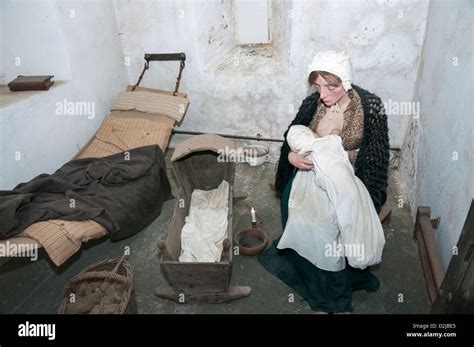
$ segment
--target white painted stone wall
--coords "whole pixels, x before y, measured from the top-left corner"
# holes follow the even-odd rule
[[[389,0],[385,1],[343,0],[319,1],[288,0],[272,2],[270,24],[272,44],[260,47],[241,47],[236,44],[233,0],[183,0],[135,1],[115,0],[63,1],[47,0],[33,3],[42,8],[24,10],[23,4],[33,2],[7,0],[1,4],[2,24],[2,54],[3,66],[0,71],[7,83],[15,74],[50,73],[71,82],[64,86],[67,98],[74,101],[95,101],[97,117],[93,120],[77,117],[65,126],[61,117],[51,117],[51,105],[60,100],[51,93],[47,93],[52,99],[50,105],[40,107],[31,99],[23,112],[13,106],[2,109],[2,160],[11,160],[11,153],[20,148],[16,139],[19,129],[26,129],[22,146],[26,158],[44,158],[33,165],[5,162],[2,187],[7,187],[35,174],[56,168],[72,156],[92,134],[107,111],[113,97],[129,83],[135,83],[143,67],[143,54],[149,52],[186,52],[187,59],[180,90],[188,93],[191,103],[181,129],[187,130],[280,138],[297,111],[302,99],[311,92],[306,83],[308,63],[317,51],[329,49],[346,50],[353,58],[355,83],[378,94],[385,100],[412,101],[425,25],[428,1]],[[153,63],[141,85],[173,90],[178,70],[177,62]],[[389,114],[391,147],[400,147],[409,117]],[[50,144],[27,140],[35,124],[34,132],[51,137]],[[23,56],[21,67],[12,66],[16,54]],[[279,143],[272,145],[273,161],[278,157]],[[171,146],[182,140],[182,136],[174,136]],[[43,59],[31,59],[35,54]]]
[[[71,71],[64,40],[63,33],[58,29],[59,25],[54,1],[22,1],[4,1],[0,2],[2,38],[1,55],[3,64],[0,73],[2,78],[0,84],[5,84],[14,79],[20,74],[29,75],[54,75],[59,80],[71,80]]]
[[[129,76],[131,82],[135,82],[142,68],[144,52],[185,52],[188,58],[181,89],[189,94],[191,104],[181,128],[185,130],[226,133],[281,138],[303,99],[309,92],[306,81],[307,64],[317,51],[331,49],[347,51],[353,58],[355,83],[379,95],[385,100],[411,102],[423,39],[428,2],[399,0],[375,1],[352,0],[312,1],[273,1],[271,24],[273,43],[268,48],[253,49],[236,46],[232,1],[144,1],[131,3],[123,0],[114,0],[124,55],[130,57]],[[164,88],[173,88],[177,70],[177,63],[156,63],[144,78],[143,85]],[[391,147],[401,147],[409,117],[389,114]]]
[[[59,80],[67,80],[58,84],[48,91],[29,92],[30,96],[23,97],[21,101],[11,103],[0,109],[0,189],[12,189],[16,184],[26,181],[43,172],[51,173],[73,157],[94,133],[103,117],[108,113],[114,96],[126,87],[127,82],[126,73],[116,22],[113,3],[109,1],[10,1],[1,2],[0,9],[2,16],[2,67],[0,71],[5,75],[4,82],[8,82],[19,74],[52,74]],[[64,103],[64,99],[68,102],[89,102],[95,105],[95,117],[85,113],[72,115],[57,114],[57,102]],[[2,94],[3,100],[14,98],[13,93],[3,89]],[[15,66],[15,60],[17,56],[21,57],[21,66]]]
[[[473,161],[473,109],[472,105],[473,85],[473,60],[472,19],[474,15],[474,4],[469,0],[448,1],[437,0],[430,3],[425,40],[420,69],[414,100],[419,100],[421,105],[421,114],[419,119],[413,119],[408,129],[402,152],[400,167],[401,180],[406,186],[407,196],[403,198],[409,202],[414,220],[417,206],[431,206],[432,219],[440,217],[440,224],[436,232],[437,239],[443,262],[447,266],[453,254],[453,248],[457,243],[472,200],[474,196],[474,187],[472,180],[474,172]]]

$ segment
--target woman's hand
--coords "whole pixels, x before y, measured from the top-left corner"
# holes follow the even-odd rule
[[[307,171],[312,169],[314,165],[313,165],[312,161],[305,159],[304,157],[310,153],[308,152],[307,152],[302,155],[299,154],[295,152],[291,151],[288,155],[288,159],[291,164],[295,167],[301,170]]]

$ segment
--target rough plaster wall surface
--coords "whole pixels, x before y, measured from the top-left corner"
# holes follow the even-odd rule
[[[421,102],[421,114],[419,119],[414,119],[410,125],[402,152],[401,169],[402,181],[407,184],[407,192],[413,218],[415,217],[417,206],[431,206],[432,218],[440,217],[440,225],[436,232],[443,263],[447,266],[460,235],[471,201],[474,196],[474,188],[472,184],[473,166],[473,108],[470,102],[473,92],[472,20],[474,9],[472,2],[466,1],[432,1],[430,5],[427,28],[419,79],[415,94]]]
[[[308,63],[317,51],[329,49],[346,50],[352,57],[356,84],[374,92],[385,100],[412,101],[414,80],[417,72],[421,44],[423,39],[428,1],[365,1],[361,0],[341,1],[272,1],[270,26],[272,43],[264,46],[238,46],[235,36],[232,0],[165,1],[138,1],[113,0],[107,1],[67,2],[48,2],[55,7],[58,26],[63,41],[62,48],[69,61],[73,93],[73,99],[95,101],[99,118],[107,110],[113,96],[127,83],[135,83],[143,67],[143,54],[153,52],[186,52],[187,60],[180,90],[189,93],[191,105],[180,129],[187,130],[280,138],[297,111],[302,99],[313,91],[306,83]],[[174,89],[179,64],[175,62],[153,63],[141,85],[165,89]],[[85,121],[70,138],[74,144],[60,142],[66,152],[63,156],[49,162],[48,168],[63,161],[92,134],[98,123],[97,117],[95,121]],[[408,117],[389,114],[390,141],[392,147],[400,147]],[[279,156],[279,143],[269,143],[273,161]],[[174,136],[171,146],[182,140],[182,136]],[[75,21],[69,18],[72,9],[76,15]]]
[[[187,54],[187,63],[180,88],[189,94],[191,104],[181,128],[185,130],[239,134],[253,136],[259,133],[265,137],[280,138],[297,111],[302,99],[312,91],[306,84],[308,63],[317,51],[329,49],[346,50],[353,58],[355,83],[376,93],[385,100],[412,102],[413,90],[424,33],[427,5],[427,1],[290,1],[272,1],[271,20],[272,44],[259,47],[241,47],[236,44],[232,6],[232,1],[186,1],[130,2],[114,0],[118,19],[119,30],[125,56],[130,58],[129,81],[134,83],[143,67],[143,53],[183,51]],[[173,88],[177,72],[177,63],[155,63],[143,81],[143,85],[167,89]],[[406,129],[408,116],[389,115],[391,147],[400,148]],[[178,135],[171,143],[181,140]]]
[[[112,0],[98,2],[69,1],[65,2],[51,1],[34,3],[38,8],[37,15],[25,22],[23,16],[23,2],[9,1],[11,26],[3,28],[4,37],[16,37],[17,27],[22,26],[21,32],[29,34],[22,36],[21,54],[28,57],[20,67],[16,67],[15,74],[39,74],[47,71],[40,68],[41,61],[51,74],[55,75],[57,71],[68,71],[70,80],[56,84],[50,91],[31,92],[32,95],[17,102],[10,103],[0,110],[0,121],[1,171],[0,189],[12,189],[16,184],[26,181],[43,172],[50,173],[72,158],[94,133],[103,118],[109,111],[113,99],[118,92],[124,89],[127,83],[126,72],[115,17]],[[55,41],[56,48],[52,52],[61,51],[68,61],[56,62],[57,56],[53,66],[37,49],[44,34],[43,29],[57,32],[56,37],[63,38]],[[66,102],[86,103],[94,104],[94,115],[83,112],[71,114],[57,112],[57,104]],[[31,57],[43,57],[32,65],[28,63]],[[9,48],[15,56],[16,44]],[[3,62],[7,65],[15,63],[9,60]],[[4,71],[10,71],[11,66]]]
[[[1,47],[2,67],[0,72],[3,76],[0,84],[6,84],[21,74],[28,75],[54,75],[57,80],[71,80],[71,71],[63,35],[58,29],[58,19],[54,1],[49,0],[41,1],[19,1],[0,1],[1,34]]]

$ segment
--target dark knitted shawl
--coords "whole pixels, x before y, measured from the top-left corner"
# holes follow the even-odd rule
[[[364,131],[362,143],[357,156],[355,164],[355,175],[362,181],[369,192],[377,212],[380,212],[382,205],[386,202],[387,196],[387,185],[389,154],[389,144],[387,120],[382,101],[379,97],[360,87],[353,85],[353,87],[360,96],[363,107],[364,117]],[[275,188],[278,195],[282,192],[291,175],[298,169],[288,162],[288,156],[290,148],[286,140],[288,129],[284,134],[285,140],[281,148],[281,154],[278,165],[275,184]],[[290,125],[309,125],[316,111],[319,98],[319,93],[315,92],[303,100],[303,101],[296,116]]]

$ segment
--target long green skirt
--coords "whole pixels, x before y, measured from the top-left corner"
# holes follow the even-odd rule
[[[339,312],[350,312],[353,310],[352,305],[352,291],[363,290],[372,292],[378,290],[380,283],[376,276],[371,273],[369,268],[361,270],[350,267],[347,261],[345,270],[333,272],[320,269],[291,249],[287,249],[281,250],[276,248],[280,238],[278,238],[262,253],[259,255],[258,260],[265,269],[277,277],[285,283],[308,302],[312,310],[334,313]],[[295,172],[283,190],[281,197],[281,214],[283,227],[285,226],[288,218],[288,202],[293,180],[296,174]]]

